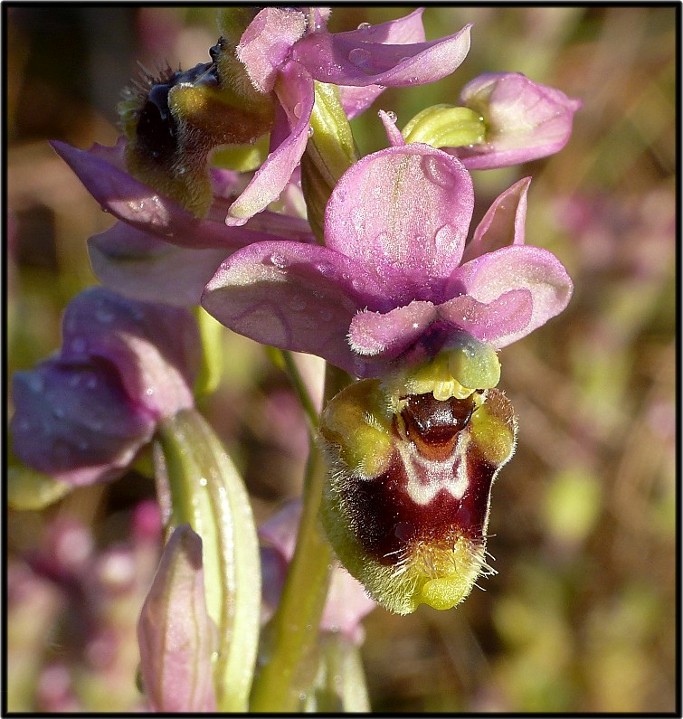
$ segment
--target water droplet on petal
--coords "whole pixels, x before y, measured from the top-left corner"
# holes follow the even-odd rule
[[[152,396],[153,395],[155,390],[154,389],[153,387],[148,387],[145,391],[145,395],[150,396]]]
[[[311,126],[309,126],[307,131],[307,135],[309,138],[313,136],[314,134],[314,128]]]
[[[363,22],[358,25],[357,29],[359,30],[366,31],[370,30],[372,26],[369,22]]]
[[[422,163],[423,170],[428,178],[436,184],[440,186],[448,189],[452,188],[455,180],[454,176],[450,170],[450,166],[444,160],[436,156],[430,155],[423,158]]]
[[[200,486],[205,487],[207,486],[208,482],[206,478],[205,477],[201,477],[199,481]]]
[[[280,254],[275,253],[270,256],[270,260],[271,264],[278,268],[282,270],[286,268],[289,263],[286,257]]]
[[[397,114],[393,111],[386,111],[385,114],[388,119],[393,123],[395,123],[397,119]]]
[[[302,104],[300,103],[296,103],[293,109],[293,113],[297,119],[301,117],[302,109]]]
[[[459,234],[457,230],[453,225],[445,224],[435,233],[435,242],[437,250],[447,249],[446,247],[453,244],[457,239]]]
[[[365,69],[371,61],[371,55],[370,51],[362,48],[354,48],[349,53],[348,59],[352,64],[361,69]]]

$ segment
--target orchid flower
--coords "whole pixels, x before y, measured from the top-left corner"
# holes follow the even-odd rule
[[[11,424],[16,454],[29,466],[73,485],[83,485],[114,478],[123,473],[141,447],[150,440],[159,422],[194,404],[192,386],[199,367],[199,336],[193,317],[187,311],[161,305],[138,303],[101,288],[91,288],[78,295],[68,306],[63,319],[63,344],[59,352],[32,370],[15,373],[13,387],[15,411]]]
[[[472,178],[459,160],[444,152],[420,143],[402,145],[399,131],[389,128],[390,139],[398,144],[362,158],[345,173],[331,194],[325,215],[325,246],[318,246],[284,241],[260,243],[241,249],[225,261],[207,286],[201,303],[211,314],[228,327],[255,340],[291,350],[315,354],[359,377],[379,376],[398,368],[428,360],[465,334],[498,350],[526,335],[563,310],[571,295],[572,283],[560,261],[548,250],[523,244],[528,178],[517,182],[496,199],[466,242],[474,204]]]

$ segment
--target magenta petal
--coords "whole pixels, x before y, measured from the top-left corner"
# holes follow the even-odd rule
[[[470,242],[466,245],[461,264],[488,252],[492,252],[504,246],[525,244],[525,225],[527,206],[527,193],[532,178],[528,177],[517,182],[501,194],[492,204],[477,227]]]
[[[306,31],[306,17],[300,10],[292,8],[267,7],[258,13],[243,34],[236,52],[238,58],[244,65],[255,88],[263,93],[272,91],[278,70],[284,63],[292,46]]]
[[[52,146],[76,174],[87,189],[106,211],[111,212],[113,216],[143,231],[150,232],[176,245],[197,248],[236,248],[254,241],[273,239],[273,235],[255,232],[240,228],[227,228],[223,223],[198,219],[172,200],[163,196],[110,162],[119,147],[112,148],[112,153],[103,152],[103,148],[96,146],[89,151],[80,150],[62,142],[52,141]]]
[[[279,243],[259,243],[239,251],[226,260],[206,287],[201,303],[205,309],[227,327],[256,341],[286,349],[316,354],[353,373],[357,373],[359,359],[350,351],[346,336],[351,320],[358,309],[365,306],[383,307],[381,289],[372,286],[357,263],[325,247],[283,242]]]
[[[467,332],[476,338],[497,347],[508,343],[504,340],[510,335],[525,330],[531,320],[533,310],[531,292],[525,288],[506,292],[489,303],[482,303],[467,295],[458,296],[437,307],[439,317],[454,326]]]
[[[429,83],[443,78],[452,73],[464,60],[470,48],[470,25],[455,34],[435,41],[406,44],[392,44],[372,39],[372,33],[362,29],[346,33],[331,34],[316,33],[306,36],[293,47],[292,57],[305,66],[316,80],[340,85],[355,86],[378,85],[397,87]]]
[[[524,245],[517,245],[502,248],[474,259],[455,270],[449,282],[451,294],[467,294],[480,302],[488,304],[511,290],[525,289],[530,292],[532,300],[532,311],[528,324],[519,330],[512,324],[509,334],[495,343],[497,347],[503,347],[525,336],[554,316],[560,313],[567,305],[572,293],[573,285],[564,267],[552,253],[542,248]]]
[[[308,129],[314,102],[314,86],[311,78],[306,71],[295,63],[289,63],[281,71],[275,90],[279,100],[289,117],[291,132],[278,147],[270,153],[247,187],[230,207],[225,221],[230,226],[242,225],[253,215],[265,209],[269,203],[277,199],[289,181],[305,150],[308,139]]]
[[[431,302],[413,301],[409,305],[396,308],[385,314],[365,310],[354,316],[349,329],[349,342],[354,351],[369,356],[381,355],[383,359],[392,359],[399,355],[419,338],[437,316],[437,310]]]
[[[192,389],[200,360],[199,337],[195,320],[189,312],[166,305],[136,302],[101,287],[96,287],[82,292],[68,306],[64,314],[61,359],[68,362],[105,361],[117,370],[127,394],[138,406],[140,412],[145,411],[155,420],[171,416],[180,410],[194,406]]]
[[[130,298],[145,302],[162,302],[173,306],[186,307],[198,305],[205,285],[228,254],[227,249],[192,249],[170,244],[149,233],[138,230],[124,223],[118,222],[111,228],[90,238],[88,242],[89,257],[94,273],[103,284]]]
[[[359,261],[377,282],[384,284],[387,296],[401,303],[415,299],[441,301],[442,280],[448,277],[460,260],[473,211],[473,189],[470,175],[459,162],[445,153],[425,145],[416,143],[400,147],[392,147],[362,158],[344,174],[335,188],[327,205],[325,217],[325,245]]]
[[[55,478],[76,485],[84,485],[115,478],[124,471],[140,447],[151,439],[155,423],[129,399],[116,375],[106,365],[69,363],[50,358],[30,371],[15,373],[13,381],[13,399],[16,409],[11,424],[15,452],[26,464]]]

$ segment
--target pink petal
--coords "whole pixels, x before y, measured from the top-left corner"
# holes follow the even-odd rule
[[[446,320],[450,325],[464,330],[474,337],[497,347],[502,346],[501,340],[512,334],[526,329],[531,319],[533,309],[531,292],[526,289],[517,289],[504,293],[489,303],[482,303],[467,295],[456,297],[437,307],[439,318]]]
[[[372,29],[333,34],[317,33],[307,35],[294,46],[291,56],[305,66],[316,80],[340,85],[353,86],[379,85],[397,87],[431,83],[452,73],[464,60],[470,48],[470,25],[455,34],[435,41],[406,44],[397,43],[391,44],[386,43],[379,32],[372,33]]]
[[[362,87],[339,86],[340,97],[343,108],[349,119],[353,119],[370,107],[375,100],[387,88],[379,85],[370,85]]]
[[[52,146],[72,169],[102,208],[117,218],[143,231],[150,232],[176,245],[197,248],[236,248],[254,241],[274,239],[272,234],[254,232],[241,228],[226,228],[223,223],[198,219],[174,201],[158,193],[112,163],[111,159],[117,157],[118,148],[111,148],[112,153],[104,152],[100,145],[85,152],[60,141],[52,141]]]
[[[226,260],[206,287],[202,300],[205,309],[227,327],[259,342],[290,350],[315,354],[354,374],[363,363],[349,348],[346,337],[351,320],[358,309],[365,306],[385,307],[381,290],[364,277],[364,271],[356,262],[325,247],[281,242],[277,243],[258,243],[239,251]]]
[[[517,182],[496,198],[477,227],[470,242],[466,246],[461,263],[505,246],[524,244],[525,236],[525,225],[527,206],[527,193],[532,178],[528,177]]]
[[[243,34],[236,52],[238,58],[244,65],[255,88],[264,94],[272,91],[278,71],[286,60],[292,46],[306,31],[306,17],[300,10],[292,8],[267,7],[258,13]]]
[[[376,282],[384,284],[387,296],[400,305],[413,299],[441,301],[443,280],[449,276],[460,260],[473,210],[473,191],[471,176],[458,161],[443,152],[421,144],[416,143],[400,147],[392,147],[362,158],[344,174],[335,188],[328,203],[325,216],[325,244],[360,262]]]
[[[532,309],[528,324],[517,330],[515,323],[511,325],[509,334],[495,341],[496,347],[503,347],[525,336],[554,316],[560,313],[567,305],[572,293],[573,285],[564,267],[552,253],[542,248],[524,245],[516,245],[502,248],[473,259],[455,270],[449,282],[451,294],[467,294],[486,305],[512,290],[527,290],[531,293]]]
[[[355,315],[349,328],[349,342],[354,351],[369,356],[381,355],[383,359],[393,359],[403,352],[420,337],[437,317],[437,310],[431,302],[413,301],[409,305],[396,308],[384,314],[365,310]]]
[[[145,302],[162,302],[173,306],[188,307],[199,304],[204,287],[228,254],[227,249],[192,249],[170,244],[149,233],[138,230],[124,223],[118,222],[111,228],[90,238],[88,244],[90,263],[97,278],[105,285],[128,297]]]
[[[265,209],[269,203],[277,199],[289,181],[305,150],[308,139],[308,129],[314,102],[314,86],[311,78],[306,71],[295,63],[289,63],[281,71],[275,90],[282,107],[288,114],[291,132],[278,147],[271,152],[241,195],[230,207],[225,221],[228,225],[235,226],[244,224],[251,216]]]

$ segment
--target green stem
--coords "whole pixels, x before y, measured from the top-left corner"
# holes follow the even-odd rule
[[[333,556],[320,522],[320,506],[327,467],[319,449],[312,443],[305,478],[302,514],[294,553],[278,608],[268,628],[269,633],[264,662],[253,684],[250,706],[251,712],[298,712],[306,692],[316,675],[319,625],[326,599]],[[348,381],[348,375],[328,366],[326,377],[326,399]]]
[[[310,431],[315,432],[318,425],[318,414],[313,401],[299,369],[295,362],[291,352],[282,349],[281,354],[285,368],[291,384],[297,395],[307,417]]]

